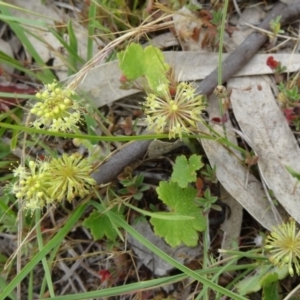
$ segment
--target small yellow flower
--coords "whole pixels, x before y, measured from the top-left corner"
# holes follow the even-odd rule
[[[29,170],[21,165],[13,171],[15,177],[18,177],[19,180],[13,185],[12,190],[16,197],[23,200],[25,209],[35,210],[41,208],[47,204],[51,200],[48,196],[47,192],[51,182],[45,180],[45,175],[47,172],[49,165],[47,162],[41,161],[33,162],[35,161],[29,161]]]
[[[52,159],[49,164],[49,169],[51,171],[47,173],[48,179],[46,179],[51,181],[51,185],[48,190],[49,196],[54,199],[60,202],[65,198],[70,202],[73,198],[77,196],[83,197],[91,192],[91,187],[95,185],[96,183],[94,179],[89,176],[92,171],[92,167],[88,160],[83,158],[80,154],[76,153],[69,156],[63,153],[62,157],[56,159]]]
[[[296,272],[299,277],[300,273],[300,262],[299,264],[300,256],[300,232],[296,225],[295,220],[291,219],[289,222],[285,223],[274,228],[274,230],[270,233],[266,239],[265,249],[269,251],[270,254],[269,259],[271,263],[279,267],[288,266],[288,269],[291,276]]]
[[[77,127],[77,123],[80,122],[80,107],[77,101],[71,99],[75,94],[74,90],[66,89],[62,89],[58,87],[58,82],[53,82],[55,83],[45,85],[45,90],[36,94],[38,101],[31,109],[31,113],[36,115],[37,118],[32,124],[34,127],[39,129],[43,126],[43,128],[52,130],[53,131],[60,131],[65,132],[72,131],[76,131]]]
[[[169,130],[169,139],[173,138],[177,136],[181,138],[183,133],[190,133],[192,129],[196,129],[197,125],[196,124],[203,121],[201,115],[206,106],[203,95],[196,95],[195,90],[191,85],[181,81],[176,88],[176,93],[174,97],[170,94],[169,85],[167,84],[162,84],[157,88],[157,92],[148,94],[144,105],[145,107],[145,113],[147,116],[146,120],[150,129],[153,128],[156,133],[163,133],[166,128]]]

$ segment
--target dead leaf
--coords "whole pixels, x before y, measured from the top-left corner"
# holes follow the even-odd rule
[[[285,118],[276,101],[268,83],[261,77],[251,77],[231,79],[228,84],[232,89],[231,100],[235,116],[243,132],[249,139],[250,145],[257,156],[259,157],[258,164],[264,180],[269,188],[273,191],[276,198],[292,217],[300,224],[299,198],[300,200],[300,186],[295,187],[296,180],[286,170],[285,166],[292,166],[295,170],[300,171],[300,149],[291,131]],[[249,90],[244,90],[243,88],[250,85],[253,87]],[[256,88],[259,83],[263,88],[260,90]]]
[[[244,207],[262,226],[270,230],[274,226],[281,222],[281,219],[276,219],[276,215],[274,215],[264,192],[261,184],[255,176],[248,172],[247,168],[241,164],[242,158],[240,152],[232,149],[232,154],[221,144],[218,141],[202,139],[201,142],[211,165],[216,167],[217,178],[230,195]],[[209,100],[209,107],[208,109],[210,117],[220,117],[219,114],[218,99],[212,95]],[[235,144],[237,144],[234,131],[230,130],[231,127],[229,121],[225,123],[227,130],[226,134],[229,141]],[[224,136],[223,127],[218,125],[212,125],[214,130],[223,136]],[[209,131],[204,124],[199,123],[198,125],[200,130],[209,133]]]
[[[222,249],[226,249],[229,250],[233,248],[233,243],[238,243],[239,237],[240,237],[241,229],[243,218],[243,208],[236,199],[235,199],[225,190],[223,186],[221,186],[221,197],[222,201],[228,205],[230,209],[230,214],[229,218],[225,220],[223,224],[221,225],[221,229],[224,233],[222,244]],[[223,259],[231,255],[223,254]]]

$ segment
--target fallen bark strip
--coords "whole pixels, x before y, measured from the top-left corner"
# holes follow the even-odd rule
[[[141,141],[137,141],[129,143],[123,147],[118,151],[106,162],[99,167],[91,176],[96,180],[97,184],[104,184],[109,182],[116,178],[124,169],[127,166],[134,162],[143,157],[147,150],[151,140],[143,140]]]
[[[101,165],[92,175],[98,184],[102,184],[110,182],[120,174],[126,166],[143,157],[147,150],[151,140],[146,140],[129,143],[116,152],[109,160]],[[268,39],[268,35],[258,32],[254,32],[234,51],[231,53],[223,63],[223,67],[222,81],[225,82],[246,64],[255,54]],[[269,22],[281,14],[281,24],[294,21],[296,19],[300,17],[300,1],[299,1],[288,6],[280,2],[271,10],[259,27],[260,29],[269,30]],[[197,87],[197,91],[202,94],[208,96],[212,93],[214,89],[218,84],[217,79],[218,69],[216,68],[213,72],[204,79]]]

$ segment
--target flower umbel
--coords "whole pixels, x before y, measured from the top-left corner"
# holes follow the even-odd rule
[[[12,192],[16,195],[17,198],[22,198],[25,204],[24,205],[26,209],[34,210],[42,207],[46,205],[50,200],[48,196],[47,191],[51,183],[45,179],[45,174],[47,173],[49,165],[47,162],[41,161],[33,162],[35,161],[29,161],[29,170],[20,165],[13,172],[15,177],[19,177],[19,181],[14,184],[12,188]]]
[[[182,82],[176,86],[176,93],[174,97],[171,96],[168,84],[161,84],[157,89],[157,93],[149,93],[144,104],[145,108],[145,113],[147,116],[147,120],[149,127],[154,129],[156,133],[162,133],[166,127],[169,131],[169,139],[173,138],[177,136],[181,138],[183,133],[190,133],[193,128],[196,129],[196,122],[203,122],[201,115],[206,106],[203,96],[195,93],[195,89],[187,83]]]
[[[83,158],[79,153],[75,153],[70,156],[63,154],[62,157],[56,159],[52,159],[49,165],[49,170],[52,171],[48,173],[49,179],[51,181],[51,185],[48,190],[49,196],[54,199],[58,200],[60,203],[65,197],[69,202],[76,196],[85,197],[90,191],[91,186],[95,185],[96,183],[94,179],[90,177],[90,175],[92,168],[87,159]]]
[[[52,82],[54,83],[45,85],[45,90],[37,93],[36,96],[39,101],[32,107],[31,112],[39,117],[31,124],[36,128],[40,129],[42,125],[46,128],[48,128],[53,131],[63,131],[61,132],[75,131],[77,127],[76,123],[77,124],[80,120],[80,107],[77,101],[71,99],[72,95],[76,95],[74,91],[70,89],[62,89],[59,87],[57,82]]]
[[[70,201],[77,196],[84,197],[90,192],[90,188],[96,184],[95,180],[89,176],[93,168],[86,158],[84,158],[79,154],[75,153],[70,156],[66,154],[59,158],[55,158],[48,161],[30,161],[28,169],[22,166],[20,166],[13,171],[15,177],[20,179],[13,185],[12,190],[16,197],[23,200],[25,208],[33,211],[37,209],[43,208],[46,204],[53,203],[56,201],[60,202],[65,198]]]
[[[279,267],[288,266],[288,269],[291,276],[293,276],[295,272],[300,276],[300,262],[299,264],[300,256],[300,232],[296,225],[295,220],[291,219],[289,222],[285,223],[274,228],[274,230],[270,233],[266,239],[265,249],[267,249],[270,254],[269,259],[271,263]]]

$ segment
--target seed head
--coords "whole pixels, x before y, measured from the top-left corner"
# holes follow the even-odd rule
[[[174,97],[171,96],[168,84],[162,84],[158,86],[156,93],[149,93],[144,104],[145,108],[145,113],[147,116],[146,120],[150,129],[153,128],[156,133],[163,133],[165,129],[168,129],[170,139],[178,136],[181,138],[183,133],[189,133],[197,127],[197,122],[202,122],[203,120],[201,114],[206,107],[203,95],[196,95],[195,89],[191,85],[181,81],[176,88],[176,93]]]

